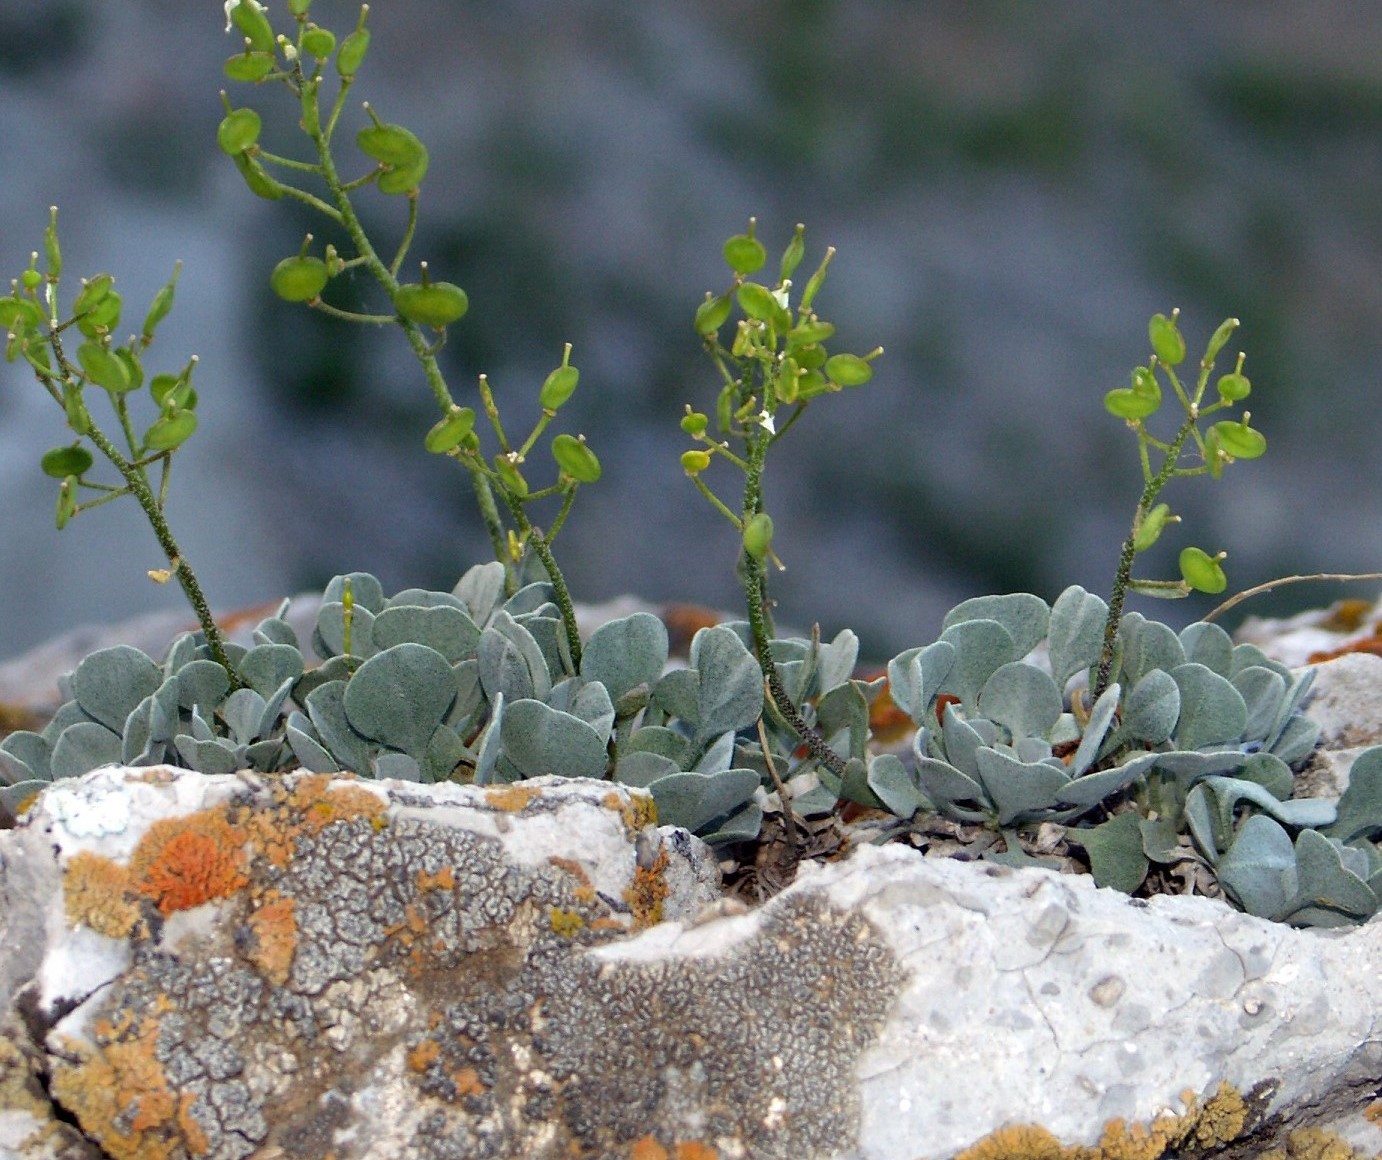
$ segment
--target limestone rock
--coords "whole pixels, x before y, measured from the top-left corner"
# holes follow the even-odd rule
[[[103,770],[49,789],[16,830],[0,835],[0,1004],[0,1156],[43,1157],[526,1158],[571,1157],[907,1160],[948,1157],[1260,1155],[1287,1131],[1324,1119],[1382,1147],[1382,1134],[1360,1115],[1382,1083],[1382,922],[1342,931],[1301,931],[1254,919],[1206,898],[1131,899],[1082,877],[923,857],[901,846],[864,847],[839,864],[806,867],[795,886],[748,914],[722,904],[708,851],[684,832],[651,826],[645,795],[606,783],[544,779],[506,787],[422,786],[315,776],[215,778],[159,767]]]

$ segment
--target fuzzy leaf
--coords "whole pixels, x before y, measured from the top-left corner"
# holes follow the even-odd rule
[[[93,652],[78,665],[71,678],[72,696],[85,714],[112,731],[119,732],[131,712],[163,682],[161,669],[151,658],[136,648],[120,645]]]
[[[1298,835],[1295,845],[1297,892],[1293,902],[1293,913],[1286,919],[1296,924],[1303,919],[1310,925],[1335,925],[1332,915],[1316,913],[1322,911],[1354,921],[1365,920],[1378,910],[1379,898],[1357,871],[1345,864],[1349,854],[1355,853],[1312,829],[1305,829]]]
[[[1355,758],[1350,769],[1347,788],[1337,802],[1337,817],[1322,831],[1329,837],[1345,842],[1352,842],[1360,838],[1376,839],[1382,831],[1382,746],[1375,746],[1365,750]]]
[[[1045,735],[1056,723],[1063,709],[1061,693],[1052,677],[1037,667],[1015,660],[998,668],[985,684],[978,698],[978,710],[981,715],[1006,727],[1014,738]]]
[[[1136,811],[1128,810],[1095,827],[1075,831],[1074,836],[1084,847],[1089,857],[1092,875],[1097,885],[1116,889],[1130,894],[1139,888],[1145,879],[1150,863],[1143,850],[1140,815]]]
[[[930,812],[936,808],[922,791],[917,778],[911,773],[896,754],[885,753],[874,757],[868,764],[868,785],[890,812],[902,819],[909,819],[919,810]]]
[[[437,727],[441,724],[456,695],[456,685],[450,665],[440,653],[422,644],[406,643],[393,646],[364,662],[346,686],[342,704],[351,726],[359,734],[420,759]]]
[[[351,611],[349,638],[347,642],[345,607],[341,602],[323,603],[319,610],[313,634],[313,649],[323,661],[336,656],[348,655],[358,658],[369,658],[377,651],[373,642],[374,613],[357,603]]]
[[[947,641],[937,641],[927,647],[909,649],[895,657],[888,665],[889,694],[894,703],[909,715],[914,724],[922,725],[928,713],[928,707],[947,676],[957,654],[955,646]]]
[[[1050,610],[1043,600],[1029,593],[1008,594],[981,596],[963,601],[948,613],[942,623],[942,639],[949,639],[945,631],[960,623],[982,620],[994,621],[1003,626],[1012,640],[1015,653],[1011,659],[1021,659],[1049,635]]]
[[[1179,636],[1185,655],[1186,662],[1201,663],[1220,675],[1229,676],[1233,661],[1233,646],[1231,638],[1220,626],[1211,622],[1197,621],[1186,627]]]
[[[516,699],[506,707],[501,737],[504,753],[525,778],[549,775],[570,777],[603,778],[609,758],[604,743],[595,729],[575,716],[550,708],[542,702],[531,699]]]
[[[374,648],[385,650],[397,644],[412,642],[428,646],[453,663],[476,656],[481,631],[465,610],[450,604],[427,606],[407,604],[387,607],[375,616],[371,631]]]
[[[1129,692],[1123,711],[1120,736],[1151,745],[1161,744],[1170,738],[1180,717],[1181,703],[1180,689],[1174,678],[1165,670],[1153,669],[1142,676]]]
[[[658,753],[647,751],[635,751],[622,754],[615,771],[615,779],[624,784],[644,788],[659,779],[681,771],[678,763]]]
[[[980,781],[989,799],[996,806],[998,824],[1003,828],[1052,814],[1058,804],[1058,793],[1070,783],[1069,775],[1062,766],[1042,763],[1023,763],[991,747],[983,746],[975,752]]]
[[[382,587],[378,579],[371,574],[363,572],[355,572],[334,577],[325,588],[322,598],[323,604],[343,602],[347,581],[349,581],[351,596],[356,612],[362,609],[374,615],[385,607],[385,599]]]
[[[288,743],[294,755],[302,767],[312,773],[334,773],[340,771],[340,767],[317,739],[309,718],[298,711],[289,715],[285,732]]]
[[[463,601],[473,621],[483,628],[502,602],[505,579],[504,565],[496,560],[488,563],[470,567],[451,591]]]
[[[648,787],[657,806],[659,824],[680,826],[694,833],[718,819],[726,819],[751,799],[759,786],[759,776],[751,770],[731,769],[712,774],[681,772],[659,779]]]
[[[1158,669],[1169,671],[1184,662],[1184,648],[1175,633],[1165,624],[1147,619],[1136,613],[1125,615],[1118,633],[1123,642],[1122,673],[1125,686],[1132,687],[1149,672]]]
[[[351,727],[343,705],[346,681],[333,679],[317,687],[306,696],[306,708],[310,719],[322,743],[340,768],[365,776],[371,769],[368,743]]]
[[[980,822],[988,820],[994,809],[980,783],[948,763],[937,759],[923,756],[917,758],[916,775],[920,793],[946,816],[968,822]]]
[[[74,723],[62,731],[53,747],[50,763],[50,769],[54,779],[80,776],[100,766],[118,764],[122,757],[120,736],[99,723],[87,721]]]
[[[581,675],[583,679],[602,683],[613,701],[617,701],[639,685],[646,685],[651,689],[659,679],[667,662],[669,648],[667,630],[662,621],[653,615],[641,612],[603,624],[593,632],[582,650]]]
[[[257,691],[265,698],[271,696],[285,681],[296,681],[304,672],[304,662],[301,654],[296,648],[286,644],[265,644],[256,645],[248,651],[237,666],[237,674],[242,682]]]
[[[956,648],[956,658],[938,691],[959,697],[968,712],[974,712],[978,694],[995,671],[1003,665],[1016,660],[1021,655],[1010,632],[998,621],[986,619],[961,620],[945,630],[941,639]]]
[[[47,740],[41,734],[29,731],[15,731],[0,741],[0,779],[12,785],[33,780],[47,781],[52,779],[50,764],[51,749]]]
[[[478,655],[481,682],[487,696],[492,702],[498,692],[503,692],[509,700],[532,698],[543,700],[551,692],[552,682],[546,659],[534,636],[508,612],[501,609],[495,613],[490,623],[482,632],[479,644]]]
[[[1188,662],[1170,670],[1181,694],[1181,711],[1174,737],[1176,746],[1181,749],[1194,750],[1217,744],[1236,742],[1241,738],[1247,718],[1247,708],[1243,698],[1228,680],[1198,662]]]
[[[758,662],[733,630],[724,626],[699,629],[693,639],[690,651],[690,664],[699,673],[697,738],[700,742],[726,731],[736,731],[757,721],[763,709],[763,676]]]
[[[1264,815],[1253,815],[1242,825],[1232,846],[1217,862],[1216,871],[1221,886],[1247,913],[1269,919],[1284,915],[1297,893],[1297,874],[1295,853],[1289,836],[1279,823]]]
[[[1103,600],[1078,586],[1071,586],[1063,591],[1051,608],[1048,633],[1048,647],[1052,672],[1057,684],[1063,688],[1072,675],[1097,663],[1102,644],[1108,606]]]

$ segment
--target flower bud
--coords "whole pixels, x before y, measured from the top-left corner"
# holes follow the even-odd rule
[[[76,503],[75,493],[79,480],[73,476],[64,479],[60,485],[56,511],[56,525],[59,531],[63,529],[75,513]]]
[[[512,494],[521,498],[527,495],[529,491],[529,486],[516,465],[507,455],[497,454],[494,459],[494,467],[504,487]]]
[[[290,13],[295,17],[305,16],[309,11],[311,0],[288,0],[288,5]]]
[[[1155,314],[1149,322],[1148,331],[1151,346],[1159,361],[1168,366],[1174,366],[1183,361],[1186,355],[1185,341],[1178,328],[1176,321],[1179,311],[1174,309],[1170,317],[1160,313]]]
[[[1179,564],[1182,577],[1187,585],[1194,589],[1211,595],[1221,593],[1227,587],[1227,580],[1220,563],[1227,554],[1222,552],[1213,557],[1197,547],[1187,547],[1180,553]]]
[[[458,447],[472,431],[476,420],[476,413],[472,408],[453,406],[448,414],[440,420],[430,429],[425,438],[425,447],[427,451],[436,454],[444,454]]]
[[[758,512],[750,518],[743,528],[742,541],[745,552],[754,560],[761,561],[767,554],[770,548],[773,535],[773,521],[766,512]]]
[[[79,435],[86,435],[91,430],[91,420],[83,400],[80,388],[72,385],[64,385],[63,392],[63,403],[69,427]]]
[[[738,275],[748,275],[757,271],[765,264],[767,256],[765,247],[753,236],[751,222],[750,233],[733,236],[726,241],[722,251],[724,259],[731,269]]]
[[[170,280],[156,292],[145,318],[142,329],[142,334],[146,342],[151,341],[157,326],[171,311],[174,301],[175,287],[180,274],[181,262],[175,263],[173,275]]]
[[[552,454],[560,469],[579,483],[593,483],[598,481],[602,472],[600,463],[595,454],[586,444],[583,436],[577,438],[563,432],[554,437],[551,446]]]
[[[1221,323],[1209,340],[1203,360],[1204,367],[1210,366],[1240,324],[1239,320],[1235,318],[1228,318]]]
[[[425,284],[419,283],[400,285],[394,295],[395,307],[403,318],[418,324],[440,329],[462,318],[468,310],[468,297],[463,289],[449,282],[430,282]]]
[[[569,365],[563,365],[553,370],[547,377],[541,389],[539,398],[540,406],[545,410],[556,411],[569,399],[576,388],[579,378],[579,369]]]
[[[41,461],[41,467],[44,473],[55,478],[79,477],[92,467],[94,460],[89,451],[79,445],[73,445],[51,449],[44,454]]]
[[[688,476],[695,476],[708,468],[711,462],[711,456],[708,452],[698,449],[692,449],[682,453],[680,460],[683,469]]]
[[[1151,547],[1159,538],[1166,525],[1171,522],[1178,522],[1180,517],[1172,515],[1167,504],[1159,503],[1146,513],[1137,526],[1133,539],[1134,552],[1142,552]]]
[[[685,416],[681,419],[680,425],[683,432],[693,437],[698,437],[704,434],[708,426],[708,418],[704,413],[692,411],[688,405]]]
[[[247,107],[232,110],[223,118],[218,127],[217,136],[218,145],[227,155],[234,156],[253,146],[257,141],[262,128],[262,120],[256,111]]]
[[[45,253],[48,276],[55,280],[60,277],[62,268],[61,254],[57,231],[57,207],[53,205],[50,209],[50,217],[49,224],[45,230]]]
[[[309,302],[319,297],[329,278],[329,272],[325,262],[321,259],[311,255],[298,255],[281,260],[275,267],[270,276],[270,284],[275,293],[287,302]]]

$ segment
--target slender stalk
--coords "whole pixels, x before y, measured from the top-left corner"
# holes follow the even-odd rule
[[[1206,622],[1211,622],[1219,616],[1250,597],[1272,591],[1285,585],[1309,581],[1329,581],[1340,582],[1382,580],[1382,572],[1356,574],[1322,573],[1304,575],[1294,575],[1280,578],[1243,590],[1217,606],[1201,619]]]
[[[1091,701],[1096,701],[1109,686],[1117,633],[1121,620],[1127,589],[1131,581],[1131,569],[1136,552],[1135,541],[1136,532],[1142,521],[1151,510],[1160,492],[1176,471],[1176,462],[1182,446],[1196,428],[1196,417],[1192,412],[1169,447],[1159,473],[1147,480],[1141,496],[1132,529],[1122,545],[1103,636],[1103,641]]]

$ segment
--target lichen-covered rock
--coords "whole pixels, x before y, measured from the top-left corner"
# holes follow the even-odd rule
[[[626,1158],[630,1160],[883,1160],[1257,1156],[1321,1119],[1382,1136],[1363,1115],[1382,1082],[1382,921],[1337,932],[1302,931],[1252,918],[1206,898],[1134,900],[1077,876],[921,857],[902,846],[860,849],[840,864],[806,868],[797,884],[754,912],[723,903],[706,849],[683,832],[654,826],[647,795],[600,782],[547,779],[491,788],[358,781],[314,775],[209,777],[161,767],[106,770],[53,786],[0,846],[0,1157],[145,1158]]]

